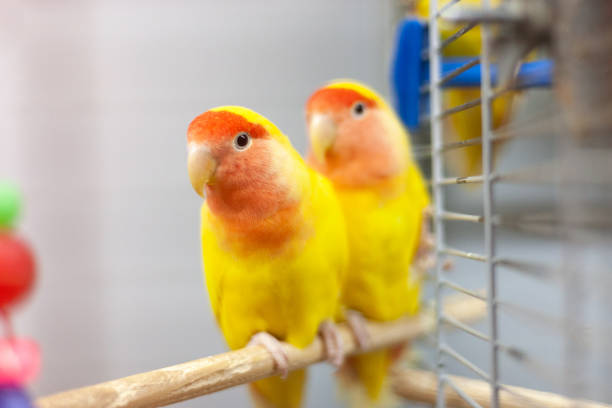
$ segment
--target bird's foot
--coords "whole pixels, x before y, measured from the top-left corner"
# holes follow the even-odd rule
[[[328,320],[326,320],[318,327],[327,353],[327,361],[337,368],[341,366],[344,361],[344,349],[340,333],[335,324]]]
[[[432,215],[431,208],[427,207],[427,208],[423,210],[423,214],[421,228],[419,245],[417,251],[417,257],[425,255],[432,252],[432,251],[435,246],[435,238],[431,231],[430,226],[430,222]]]
[[[285,379],[287,377],[289,369],[289,362],[287,353],[280,341],[270,334],[266,332],[259,332],[252,336],[247,346],[254,346],[256,345],[264,347],[271,355],[281,378]]]
[[[428,270],[432,268],[436,265],[436,257],[432,254],[424,254],[416,259],[413,264],[420,275],[419,276],[425,275]]]
[[[346,313],[346,317],[347,323],[351,330],[355,338],[357,345],[361,349],[366,349],[370,342],[370,336],[367,330],[366,323],[364,318],[360,312],[353,310],[348,310]]]
[[[435,243],[435,237],[432,233],[430,227],[429,222],[432,216],[432,207],[428,207],[423,210],[423,218],[419,243],[415,256],[414,265],[416,267],[417,271],[424,274],[428,270],[436,266]],[[449,260],[444,260],[441,265],[442,269],[447,271],[453,268],[454,264]]]

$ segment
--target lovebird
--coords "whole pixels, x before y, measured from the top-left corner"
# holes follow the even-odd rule
[[[196,117],[187,128],[188,172],[193,188],[205,200],[201,209],[201,235],[204,273],[213,313],[229,347],[234,350],[249,345],[259,345],[270,351],[280,375],[254,382],[250,386],[255,405],[280,408],[300,407],[305,380],[304,369],[288,373],[288,359],[280,341],[302,348],[312,343],[320,332],[330,361],[338,367],[343,361],[342,341],[333,322],[338,310],[341,286],[348,264],[348,248],[344,219],[339,202],[329,181],[308,167],[287,138],[272,122],[254,111],[238,106],[222,106],[208,111]]]
[[[445,123],[445,128],[451,130],[445,133],[445,143],[468,140],[482,137],[481,105],[449,115]],[[445,153],[454,176],[459,177],[478,175],[482,173],[482,150],[481,143],[467,147],[462,147]],[[442,52],[443,57],[449,58],[458,57],[475,58],[480,56],[482,41],[480,27],[476,26],[467,32],[444,48]],[[508,124],[512,117],[514,99],[518,92],[506,92],[495,99],[492,104],[492,126],[494,130]],[[466,88],[450,88],[443,92],[443,110],[450,109],[480,98],[480,88]],[[452,23],[440,18],[439,23],[441,39],[443,41],[460,29],[462,25]],[[419,0],[416,2],[415,13],[422,18],[429,18],[429,0]],[[459,4],[452,7],[480,7],[480,0],[464,0]],[[495,161],[502,143],[498,142],[493,145],[493,161]],[[492,0],[490,4],[494,7],[500,4],[500,0]]]
[[[377,321],[388,321],[417,312],[419,305],[420,280],[412,266],[428,231],[424,225],[430,200],[422,174],[412,156],[410,141],[407,133],[393,109],[376,93],[364,85],[351,81],[334,81],[312,93],[306,105],[307,126],[310,143],[309,164],[332,182],[345,216],[349,243],[349,266],[342,294],[342,303],[346,310],[346,320],[355,335],[358,345],[365,347],[369,340],[363,326],[365,318]],[[401,347],[393,350],[382,350],[349,357],[340,374],[342,382],[362,385],[348,388],[365,390],[360,399],[373,402],[381,400],[390,366],[399,356]]]

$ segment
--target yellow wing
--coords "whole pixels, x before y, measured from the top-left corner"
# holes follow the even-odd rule
[[[406,172],[378,190],[366,189],[337,189],[342,204],[348,228],[348,236],[351,255],[348,274],[342,302],[348,307],[359,311],[369,318],[379,320],[391,320],[416,311],[418,292],[406,283],[410,280],[410,267],[418,244],[423,211],[429,202],[420,172],[414,163]],[[398,184],[402,186],[401,191],[397,189]]]
[[[419,305],[420,282],[417,276],[413,275],[411,267],[419,242],[424,209],[429,205],[429,197],[421,174],[416,164],[411,163],[408,170],[379,189],[337,189],[345,213],[351,255],[342,300],[346,307],[358,311],[370,319],[386,321],[417,312]],[[387,349],[347,358],[347,363],[355,372],[369,399],[376,400],[380,397],[389,368],[399,350]]]

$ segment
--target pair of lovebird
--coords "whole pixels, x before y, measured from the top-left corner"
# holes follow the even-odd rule
[[[202,208],[202,240],[205,275],[213,312],[231,349],[253,344],[261,345],[271,353],[281,376],[256,381],[250,387],[258,405],[280,408],[300,406],[305,379],[304,369],[288,373],[288,360],[279,341],[298,347],[308,346],[320,333],[331,363],[341,367],[340,378],[361,396],[362,405],[375,405],[385,394],[387,373],[402,349],[373,351],[344,359],[341,342],[333,322],[347,321],[362,348],[369,342],[363,318],[385,322],[418,311],[420,285],[414,263],[428,264],[429,237],[424,222],[429,199],[422,177],[412,155],[408,134],[389,105],[372,90],[355,82],[333,82],[315,92],[307,102],[306,114],[311,150],[306,164],[292,147],[288,139],[271,121],[248,109],[232,106],[215,108],[197,117],[188,128],[188,167],[192,185],[206,200]],[[448,141],[463,141],[481,136],[481,110],[478,106],[450,115]],[[461,177],[480,173],[482,152],[479,144],[446,153],[450,167]],[[474,57],[480,54],[482,40],[478,26],[444,48],[444,57]],[[496,98],[491,104],[491,121],[495,130],[510,122],[515,91]],[[479,88],[448,89],[442,98],[445,110],[480,98]],[[440,33],[443,41],[457,34],[458,25],[440,20]],[[430,9],[429,0],[419,0],[414,3],[414,14],[427,19]],[[478,7],[481,0],[464,0],[463,5]],[[492,0],[491,4],[498,7],[500,0]],[[496,157],[500,143],[492,150]]]
[[[399,357],[398,349],[375,351],[344,358],[343,345],[334,322],[346,321],[355,335],[358,346],[365,347],[369,340],[363,320],[389,321],[418,311],[420,283],[411,265],[428,244],[424,220],[429,198],[422,176],[412,157],[408,135],[391,107],[374,91],[357,82],[335,81],[316,91],[307,102],[307,125],[311,148],[306,162],[296,152],[288,139],[271,121],[248,109],[236,106],[225,106],[212,109],[196,117],[188,127],[188,172],[194,190],[205,199],[200,213],[204,270],[212,309],[230,349],[260,344],[271,353],[280,375],[251,383],[251,389],[256,405],[282,408],[300,406],[305,379],[304,369],[288,373],[288,359],[280,341],[302,349],[321,335],[330,362],[338,367],[342,383],[355,385],[365,400],[374,403],[382,397],[390,365]]]

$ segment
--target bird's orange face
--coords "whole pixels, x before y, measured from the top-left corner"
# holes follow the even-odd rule
[[[376,99],[354,89],[332,86],[327,86],[316,91],[309,99],[306,106],[306,119],[311,148],[309,160],[313,166],[337,183],[347,185],[367,185],[373,183],[395,171],[396,166],[389,138],[385,137],[389,127],[386,121],[386,114]]]
[[[188,168],[191,181],[194,188],[198,194],[203,195],[205,191],[215,185],[220,180],[225,184],[237,183],[243,180],[253,178],[254,173],[263,172],[268,163],[265,143],[259,143],[269,135],[262,125],[250,122],[242,116],[232,112],[222,110],[220,111],[208,111],[195,118],[188,127],[187,136],[189,153],[188,160]]]
[[[311,115],[322,114],[326,114],[332,117],[337,121],[344,121],[354,119],[361,119],[366,116],[367,110],[378,107],[376,101],[363,95],[357,91],[352,89],[323,87],[312,94],[307,102],[306,108],[308,119]]]
[[[234,107],[214,109],[201,114],[192,121],[187,130],[188,152],[188,172],[193,187],[198,194],[206,198],[209,208],[219,216],[239,220],[252,220],[268,216],[289,205],[293,199],[291,182],[283,167],[293,158],[283,140],[284,136],[267,120],[255,113],[244,108]]]

